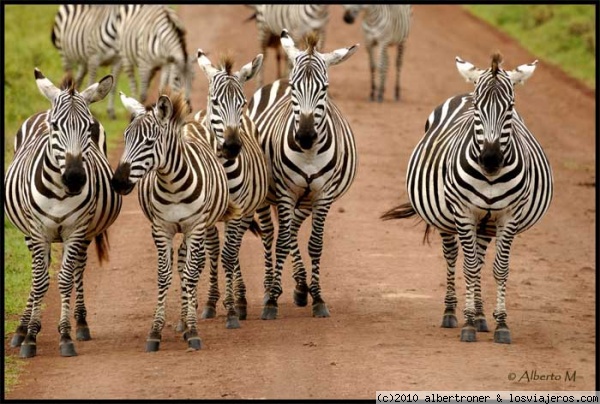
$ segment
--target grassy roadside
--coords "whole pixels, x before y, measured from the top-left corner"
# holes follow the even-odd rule
[[[469,12],[478,17],[514,38],[525,48],[540,58],[559,67],[568,74],[580,80],[592,89],[596,88],[595,76],[596,72],[595,57],[596,44],[595,5],[545,5],[469,5],[465,7]]]
[[[50,36],[55,14],[58,9],[58,5],[4,5],[5,23],[5,47],[4,116],[5,129],[4,146],[4,170],[12,162],[14,136],[22,122],[33,113],[45,110],[50,107],[49,101],[39,92],[34,79],[34,67],[38,67],[57,87],[64,75],[58,51],[51,45]],[[9,391],[17,383],[19,374],[30,364],[18,358],[18,349],[9,348],[8,344],[17,325],[20,314],[25,307],[31,280],[31,256],[24,243],[23,234],[18,230],[5,217],[4,226],[4,279],[5,283],[4,296],[4,307],[5,353],[4,361],[5,369],[5,392]],[[118,119],[114,121],[109,120],[106,113],[107,103],[106,99],[91,106],[92,113],[101,121],[107,133],[107,145],[109,153],[117,145],[128,122],[127,114],[117,98],[115,105]],[[61,262],[61,247],[57,243],[52,249],[51,282]],[[121,75],[118,85],[119,89],[129,93],[129,89],[125,75]],[[58,323],[58,319],[46,319],[48,332],[54,329],[52,322]],[[110,72],[109,68],[101,68],[98,73],[97,80]]]

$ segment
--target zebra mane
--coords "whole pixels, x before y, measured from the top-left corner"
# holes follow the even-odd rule
[[[304,37],[306,45],[306,52],[311,55],[313,54],[319,41],[319,33],[315,31],[311,31]]]
[[[225,71],[227,75],[231,75],[234,63],[234,61],[233,56],[229,53],[222,55],[219,64],[220,62],[220,68],[224,70],[226,70]]]
[[[503,62],[502,55],[499,53],[501,52],[497,52],[492,55],[491,68],[491,72],[494,77],[495,77],[499,70],[499,65]]]
[[[68,90],[71,96],[72,94],[73,96],[75,89],[75,81],[71,73],[72,72],[67,72],[63,77],[61,81],[60,89],[63,90]]]

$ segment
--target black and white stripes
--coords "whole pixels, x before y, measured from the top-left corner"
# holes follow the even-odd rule
[[[63,257],[57,283],[61,296],[61,313],[59,325],[61,356],[75,356],[76,352],[70,334],[70,297],[74,283],[76,293],[75,316],[77,324],[77,340],[90,340],[83,295],[83,274],[86,263],[88,246],[94,238],[100,260],[107,258],[106,231],[116,218],[121,208],[121,198],[110,187],[112,171],[106,158],[103,127],[91,114],[87,105],[105,98],[114,83],[110,75],[79,93],[74,88],[72,81],[66,81],[60,90],[36,68],[36,82],[43,95],[53,103],[51,109],[31,116],[23,123],[15,140],[15,155],[5,174],[5,213],[18,229],[25,234],[25,241],[32,255],[32,283],[27,305],[11,343],[13,347],[21,346],[20,357],[32,357],[36,355],[36,338],[41,326],[40,311],[43,297],[49,286],[50,244],[63,242]]]
[[[295,302],[302,306],[307,304],[306,298],[309,290],[313,299],[313,316],[328,317],[329,312],[321,296],[319,281],[320,261],[323,245],[324,222],[332,203],[343,195],[352,183],[356,172],[357,156],[353,134],[347,121],[332,100],[328,99],[328,66],[343,62],[356,51],[357,45],[327,53],[319,53],[315,48],[319,38],[310,34],[307,39],[308,48],[304,51],[298,50],[285,29],[281,35],[281,44],[293,65],[289,82],[279,80],[262,88],[254,94],[249,105],[249,114],[258,127],[261,145],[270,171],[268,202],[276,206],[279,223],[276,251],[276,266],[273,274],[270,251],[273,231],[268,203],[264,205],[258,211],[265,237],[265,287],[267,295],[262,319],[274,319],[277,315],[277,300],[281,293],[281,274],[286,257],[291,251],[294,261],[294,277],[296,281]],[[297,234],[301,224],[312,213],[312,230],[308,247],[312,265],[311,283],[308,287],[298,247]]]
[[[497,286],[497,302],[494,314],[497,324],[494,340],[500,343],[511,343],[510,332],[506,323],[505,293],[510,249],[514,237],[534,225],[547,211],[552,197],[553,187],[552,171],[542,148],[526,126],[514,107],[514,84],[525,82],[532,74],[538,62],[522,65],[511,71],[500,69],[501,58],[498,53],[492,56],[491,68],[482,70],[457,57],[456,64],[461,75],[475,84],[474,92],[449,98],[430,114],[425,127],[426,133],[411,155],[407,173],[407,187],[410,203],[392,209],[383,216],[387,219],[402,218],[417,214],[441,232],[447,267],[448,285],[445,302],[444,327],[456,327],[455,306],[454,271],[458,250],[456,235],[460,241],[464,255],[464,273],[466,284],[465,325],[462,330],[461,341],[475,341],[477,331],[487,331],[480,288],[480,275],[486,248],[492,237],[496,237],[496,253],[493,270]]]

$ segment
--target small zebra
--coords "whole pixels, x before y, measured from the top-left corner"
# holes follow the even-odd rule
[[[267,48],[274,48],[276,56],[277,68],[277,79],[282,78],[288,72],[282,73],[280,60],[282,59],[280,52],[280,34],[283,29],[287,29],[293,39],[297,42],[301,40],[304,36],[311,32],[319,34],[319,42],[316,49],[322,49],[325,41],[326,28],[329,18],[329,14],[328,5],[304,4],[287,4],[283,5],[279,4],[262,4],[258,5],[249,5],[255,9],[255,14],[249,18],[256,20],[259,44],[261,48],[261,53],[266,56]],[[257,79],[257,88],[263,87],[263,72],[260,70]],[[288,70],[290,65],[284,59],[283,62]]]
[[[537,61],[522,65],[511,71],[501,69],[502,56],[498,52],[492,56],[491,68],[483,70],[457,57],[456,64],[459,72],[468,81],[476,84],[472,93],[451,97],[433,111],[427,120],[424,136],[412,153],[407,170],[407,189],[410,201],[384,213],[383,219],[407,218],[418,214],[427,224],[426,235],[431,225],[440,231],[447,268],[447,287],[442,327],[451,328],[457,327],[455,312],[457,301],[454,284],[455,268],[458,253],[457,234],[464,254],[464,274],[466,285],[465,322],[461,334],[461,341],[471,342],[476,340],[476,331],[487,331],[480,288],[480,275],[487,247],[492,237],[496,237],[496,253],[493,270],[497,286],[497,304],[493,314],[497,324],[493,340],[498,343],[511,343],[510,332],[506,322],[505,293],[509,269],[509,254],[514,237],[533,226],[546,212],[552,199],[553,181],[551,167],[540,145],[528,129],[514,107],[514,84],[525,82],[534,72]]]
[[[239,319],[245,320],[247,315],[245,289],[239,262],[239,253],[243,235],[253,222],[254,213],[266,197],[268,186],[267,168],[264,156],[259,144],[256,126],[244,111],[247,102],[243,89],[243,84],[255,76],[262,66],[263,55],[259,54],[249,63],[245,65],[237,72],[232,72],[233,60],[232,56],[224,56],[218,68],[213,66],[210,60],[202,50],[198,49],[198,63],[209,82],[207,108],[195,114],[194,119],[200,123],[198,134],[204,137],[205,141],[211,143],[226,171],[231,201],[240,208],[240,216],[231,218],[225,222],[225,233],[222,260],[226,281],[226,292],[224,303],[227,313],[226,328],[240,328]],[[211,318],[216,316],[215,307],[219,297],[217,278],[217,259],[211,258],[210,284],[208,298],[201,318]],[[216,239],[212,241],[218,243],[218,234],[215,230]],[[235,306],[234,303],[234,278],[235,280]]]
[[[368,52],[371,77],[371,87],[370,100],[382,102],[384,97],[385,83],[388,65],[388,58],[387,51],[389,46],[397,46],[395,94],[395,100],[399,101],[401,97],[400,76],[404,53],[409,32],[412,13],[411,5],[402,5],[376,4],[364,5],[355,4],[351,5],[344,5],[345,11],[343,18],[346,23],[353,24],[360,10],[364,10],[364,16],[362,26],[366,42],[366,48]],[[379,74],[379,86],[376,85],[376,70]],[[378,62],[376,62],[374,53],[377,46]]]
[[[258,90],[253,96],[249,105],[249,115],[258,127],[261,146],[266,158],[270,177],[269,191],[267,197],[268,204],[263,204],[258,211],[265,247],[265,289],[267,294],[262,319],[276,319],[278,310],[277,300],[282,291],[281,274],[287,255],[291,252],[293,256],[295,287],[294,300],[298,306],[306,306],[308,290],[313,298],[312,316],[329,317],[329,311],[321,296],[319,281],[320,261],[323,245],[324,222],[332,203],[342,196],[349,188],[354,179],[357,166],[357,154],[353,134],[349,124],[333,101],[328,98],[328,67],[344,61],[358,50],[358,45],[338,49],[329,53],[320,53],[315,49],[319,39],[314,33],[307,36],[307,50],[298,50],[286,29],[281,34],[281,44],[293,66],[289,80],[279,80]],[[312,265],[312,275],[310,287],[306,284],[306,273],[299,252],[297,234],[302,222],[312,213],[312,230],[308,247]],[[275,205],[279,223],[278,235],[276,245],[276,266],[273,274],[270,251],[273,231],[269,204]]]
[[[107,160],[104,129],[89,111],[89,104],[102,100],[113,87],[113,76],[108,76],[79,93],[75,89],[73,80],[68,75],[59,89],[36,68],[35,73],[36,84],[41,92],[53,104],[49,110],[35,114],[25,120],[15,138],[15,155],[5,174],[5,212],[9,219],[25,236],[25,242],[32,255],[32,284],[26,307],[11,343],[12,348],[20,346],[20,357],[27,358],[36,356],[36,339],[41,327],[41,310],[42,300],[49,287],[49,271],[51,243],[63,242],[62,264],[58,276],[58,286],[61,296],[61,313],[58,328],[60,336],[60,352],[63,357],[77,355],[70,333],[70,298],[74,282],[76,297],[74,313],[76,321],[76,339],[91,340],[84,301],[83,278],[89,245],[94,238],[100,263],[108,258],[107,229],[117,219],[121,206],[121,198],[110,187],[112,172]]]
[[[66,72],[71,72],[74,67],[79,66],[75,78],[75,87],[79,88],[85,75],[89,72],[88,80],[89,86],[95,82],[97,71],[100,66],[113,65],[113,77],[117,77],[118,72],[114,71],[118,67],[120,18],[118,5],[69,4],[60,6],[55,18],[51,36],[52,42],[59,52],[61,57],[63,68]],[[115,119],[114,100],[116,89],[116,84],[108,97],[108,114],[111,119]]]
[[[121,63],[117,68],[118,73],[122,67],[129,77],[132,94],[137,94],[137,85],[133,67],[137,67],[140,80],[140,88],[139,99],[143,104],[146,100],[149,84],[157,70],[161,70],[159,89],[160,94],[168,86],[176,91],[185,90],[185,98],[189,101],[193,76],[193,60],[188,55],[186,47],[186,30],[174,10],[166,6],[134,4],[136,5],[121,5],[122,28],[120,35],[120,45]]]
[[[139,181],[138,198],[143,212],[152,224],[152,234],[158,253],[158,300],[151,329],[146,342],[146,352],[158,351],[165,320],[165,299],[172,280],[173,239],[176,233],[183,233],[183,239],[179,249],[179,270],[182,280],[183,296],[181,318],[186,327],[183,335],[190,349],[201,350],[201,341],[197,331],[196,300],[197,283],[205,262],[205,242],[211,230],[219,219],[240,214],[233,206],[230,210],[226,173],[216,156],[211,145],[199,135],[199,123],[184,120],[191,110],[180,92],[171,96],[162,94],[153,106],[147,109],[136,100],[121,93],[122,103],[132,115],[132,120],[124,131],[125,148],[112,181],[115,191],[127,195]]]

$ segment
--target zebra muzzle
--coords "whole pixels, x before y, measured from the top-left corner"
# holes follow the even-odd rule
[[[131,171],[131,167],[129,163],[121,163],[117,168],[111,180],[111,185],[114,191],[122,195],[126,195],[130,193],[136,185],[129,180],[129,176]]]
[[[70,154],[66,154],[65,170],[61,177],[62,182],[65,187],[65,192],[69,195],[75,195],[80,194],[87,180],[87,176],[83,164],[82,156],[80,155],[76,157]]]
[[[478,161],[479,164],[485,172],[489,175],[495,175],[500,169],[503,165],[504,157],[500,147],[500,143],[497,139],[496,141],[490,143],[486,141],[483,146],[480,153]]]

